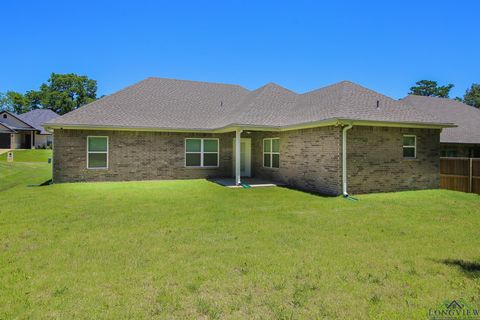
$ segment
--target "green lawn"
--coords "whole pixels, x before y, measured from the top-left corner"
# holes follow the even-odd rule
[[[408,192],[359,196],[358,202],[335,198],[325,198],[282,188],[228,189],[203,180],[123,183],[91,183],[65,184],[36,187],[26,185],[39,184],[49,178],[51,167],[45,164],[0,164],[0,318],[97,319],[163,319],[167,318],[302,319],[325,318],[361,319],[426,319],[428,309],[436,307],[445,300],[461,299],[480,309],[480,196],[444,191]]]
[[[13,150],[13,162],[42,162],[47,163],[48,159],[52,157],[52,150],[34,149],[30,150]],[[7,152],[0,154],[0,162],[7,162]]]
[[[38,185],[43,183],[52,178],[51,175],[52,166],[47,164],[31,162],[27,163],[17,163],[1,162],[0,160],[0,203],[1,205],[3,198],[7,196],[1,192],[17,186],[24,190],[27,185]],[[18,198],[14,192],[13,197]],[[20,190],[16,192],[23,193]],[[0,214],[0,219],[2,219],[2,215]],[[2,209],[0,204],[0,212]],[[14,204],[17,205],[16,201]]]

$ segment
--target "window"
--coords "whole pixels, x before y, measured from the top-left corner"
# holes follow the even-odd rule
[[[403,157],[406,158],[416,158],[416,136],[414,135],[404,135],[403,138]]]
[[[264,167],[273,168],[279,168],[280,158],[280,139],[278,138],[271,138],[267,139],[263,139],[263,165]]]
[[[218,167],[219,147],[219,139],[203,139],[187,138],[185,144],[185,163],[186,167]]]
[[[88,136],[87,139],[87,169],[108,169],[108,137],[96,136]]]

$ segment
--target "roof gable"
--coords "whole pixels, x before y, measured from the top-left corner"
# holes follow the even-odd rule
[[[0,114],[0,123],[5,124],[10,128],[14,130],[28,130],[37,129],[28,123],[23,120],[17,115],[11,112],[7,111],[1,111]]]

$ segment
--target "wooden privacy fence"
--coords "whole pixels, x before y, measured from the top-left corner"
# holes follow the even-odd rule
[[[442,158],[440,160],[440,188],[465,192],[468,192],[480,194],[480,158]]]

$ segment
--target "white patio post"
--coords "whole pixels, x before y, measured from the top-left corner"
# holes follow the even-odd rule
[[[34,131],[31,131],[31,144],[30,149],[34,149]]]
[[[241,145],[241,135],[242,131],[241,129],[237,129],[236,131],[235,148],[235,182],[237,186],[240,185],[241,181],[241,165],[240,161]]]

